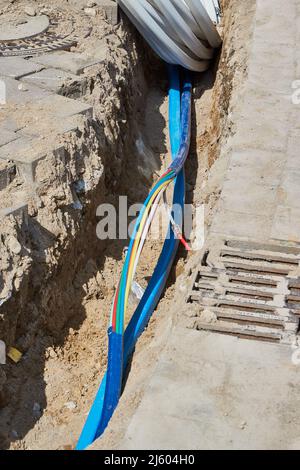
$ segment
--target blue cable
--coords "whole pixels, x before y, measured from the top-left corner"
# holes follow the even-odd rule
[[[161,180],[155,185],[149,194],[141,209],[134,228],[133,232],[131,236],[131,240],[127,252],[126,257],[121,279],[120,286],[119,301],[120,305],[120,309],[123,315],[120,319],[122,326],[124,322],[124,314],[125,294],[126,280],[129,268],[129,265],[132,251],[138,230],[142,219],[148,204],[153,195],[160,186],[162,182],[167,181],[174,178],[174,174],[172,175],[168,174]]]
[[[109,330],[109,341],[108,368],[103,378],[75,450],[84,450],[103,433],[117,405],[121,389],[121,378],[124,374],[130,357],[137,341],[147,324],[158,303],[168,278],[178,248],[179,242],[175,237],[170,223],[169,230],[157,265],[145,292],[137,308],[126,329],[123,337]],[[192,89],[190,77],[185,74],[182,98],[180,91],[180,75],[178,66],[169,66],[170,83],[169,92],[170,138],[173,162],[177,162],[174,167],[177,175],[175,182],[173,204],[179,204],[182,209],[181,215],[177,210],[174,215],[175,221],[180,227],[182,224],[182,216],[185,199],[185,181],[183,165],[188,153],[190,141],[191,105],[191,93]],[[182,164],[181,170],[178,168]]]

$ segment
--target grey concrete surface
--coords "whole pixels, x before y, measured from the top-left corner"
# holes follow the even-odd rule
[[[85,69],[86,69],[97,64],[102,63],[105,58],[106,52],[106,48],[104,48],[102,57],[99,51],[96,52],[98,53],[97,57],[89,57],[83,54],[64,51],[59,51],[48,54],[43,55],[34,59],[34,61],[48,68],[56,68],[67,72],[71,72],[72,74],[79,75],[83,73]]]
[[[77,75],[57,69],[47,68],[49,69],[42,70],[37,73],[33,73],[23,78],[21,82],[27,83],[34,84],[40,87],[53,92],[54,93],[58,93],[64,88],[69,94],[81,96],[83,94],[82,90],[85,85],[86,81],[85,79],[80,79]]]
[[[39,101],[39,105],[42,110],[47,117],[56,116],[59,118],[70,117],[79,114],[85,115],[88,118],[92,118],[93,114],[93,110],[92,106],[86,103],[80,101],[67,98],[62,96],[56,95],[48,95]]]
[[[20,57],[0,57],[0,75],[2,75],[16,79],[19,79],[25,76],[33,73],[38,72],[43,69],[43,66],[32,61],[26,60]]]
[[[30,185],[36,182],[36,167],[39,161],[52,153],[57,159],[63,159],[65,154],[64,146],[57,143],[60,135],[77,130],[83,119],[91,119],[93,115],[93,107],[76,99],[84,95],[86,91],[86,78],[65,71],[57,68],[44,68],[48,65],[38,64],[33,60],[12,57],[8,58],[0,58],[0,75],[6,89],[6,102],[1,109],[2,113],[0,132],[0,160],[1,164],[0,181],[0,190],[9,190],[10,180],[10,166],[17,168],[17,172],[22,181]],[[95,53],[95,59],[87,58],[80,54],[64,53],[58,55],[63,64],[66,57],[67,70],[72,63],[77,74],[83,72],[86,67],[102,62],[105,51],[100,47]],[[18,202],[17,206],[22,208],[27,207],[27,196],[19,190],[15,198]],[[0,218],[15,212],[15,207],[5,207],[6,202],[2,201],[4,206],[0,213]],[[61,65],[53,53],[43,57],[49,57],[49,65],[53,59],[57,67]],[[63,89],[72,99],[58,95]]]
[[[167,348],[160,358],[157,368],[150,382],[141,404],[132,419],[124,439],[120,446],[121,449],[174,449],[178,450],[193,449],[300,449],[300,367],[292,364],[292,350],[288,347],[237,339],[237,338],[184,329],[176,328],[170,338]]]
[[[4,77],[0,75],[0,79],[5,83],[6,91],[6,105],[23,105],[41,100],[43,98],[49,96],[51,92],[29,84],[23,84],[18,81],[13,79],[9,77]]]
[[[0,147],[4,145],[17,139],[18,137],[16,133],[5,129],[4,127],[0,127]]]
[[[17,165],[22,176],[27,183],[33,183],[35,178],[35,169],[38,162],[51,152],[56,152],[57,155],[62,155],[64,151],[64,148],[62,144],[55,143],[55,140],[49,141],[37,140],[27,136],[23,136],[18,139],[0,148],[0,160],[8,161],[8,160],[13,162]]]
[[[213,222],[212,233],[257,238],[261,240],[271,239],[300,242],[300,235],[298,219],[300,194],[299,176],[296,170],[300,166],[300,155],[297,150],[300,146],[300,131],[299,127],[300,105],[293,101],[294,83],[298,76],[300,55],[296,52],[299,34],[295,18],[299,17],[299,1],[289,1],[283,9],[282,2],[258,0],[251,50],[248,67],[248,78],[244,86],[244,91],[239,107],[234,116],[237,128],[229,143],[230,160],[220,200],[218,212]]]

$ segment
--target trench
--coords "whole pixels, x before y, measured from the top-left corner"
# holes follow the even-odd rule
[[[169,163],[167,79],[167,72],[124,17],[115,40],[116,48],[122,43],[122,53],[119,64],[126,60],[127,64],[122,68],[113,61],[105,68],[111,88],[103,86],[104,77],[101,71],[90,78],[87,100],[94,105],[95,117],[91,127],[82,131],[70,148],[70,162],[75,154],[81,153],[87,160],[93,146],[93,153],[100,154],[104,170],[103,176],[88,195],[79,195],[84,207],[80,220],[74,216],[76,230],[73,235],[68,231],[62,243],[50,251],[57,260],[54,267],[35,244],[37,239],[46,247],[53,246],[52,234],[41,225],[39,217],[33,217],[23,243],[30,245],[33,253],[32,265],[24,277],[23,288],[7,305],[5,334],[24,354],[18,365],[8,363],[5,370],[6,379],[0,395],[0,447],[6,449],[73,449],[76,443],[106,366],[107,344],[107,328],[112,300],[124,260],[124,251],[129,239],[104,241],[97,239],[96,228],[98,221],[96,210],[101,203],[109,203],[118,209],[119,196],[128,196],[128,204],[142,203],[153,184]],[[208,207],[208,226],[219,194],[219,186],[202,186],[220,154],[222,145],[231,131],[228,113],[234,76],[232,58],[232,44],[226,42],[212,69],[195,80],[193,114],[192,145],[186,168],[187,184],[187,202],[195,204],[205,202]],[[154,317],[147,331],[138,342],[137,354],[150,347],[156,322],[162,321],[170,312],[170,300],[175,295],[174,286],[177,278],[184,273],[188,258],[186,253],[180,249],[165,292],[159,318]],[[137,277],[138,283],[145,288],[158,257],[164,240],[152,240],[146,243]],[[224,31],[229,35],[233,27],[230,11],[237,5],[235,0],[223,0],[225,19]],[[111,106],[105,118],[105,101],[109,93],[118,101],[118,106]],[[72,208],[65,211],[73,216]],[[132,299],[131,312],[136,304]],[[11,319],[18,311],[17,320]],[[127,74],[120,78],[121,70]],[[242,59],[239,70],[243,69]],[[109,138],[104,133],[109,130]]]

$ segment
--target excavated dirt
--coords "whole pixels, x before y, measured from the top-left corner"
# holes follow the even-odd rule
[[[104,66],[93,68],[88,75],[88,93],[83,99],[93,105],[95,118],[91,124],[81,123],[80,132],[63,137],[68,156],[64,164],[49,156],[41,161],[37,169],[38,193],[30,200],[28,221],[12,216],[2,220],[0,228],[1,294],[0,338],[23,353],[22,360],[16,365],[9,360],[5,366],[0,366],[0,439],[2,448],[21,449],[70,449],[74,447],[106,366],[107,342],[106,332],[111,303],[121,270],[128,240],[99,241],[96,236],[96,209],[100,203],[109,202],[118,207],[118,195],[127,195],[129,204],[143,201],[153,183],[166,167],[169,160],[167,128],[167,82],[164,69],[125,19],[118,28],[112,28],[99,17],[87,19],[93,30],[78,46],[80,53],[96,46],[98,41],[105,39],[109,47],[109,54]],[[223,36],[225,40],[223,49],[216,61],[214,70],[202,75],[195,84],[193,119],[193,141],[187,167],[187,202],[198,204],[207,203],[206,225],[210,223],[219,194],[226,157],[226,140],[231,131],[230,110],[238,96],[238,89],[245,73],[245,36],[249,33],[249,11],[244,11],[237,0],[224,0]],[[116,448],[131,415],[138,404],[149,373],[155,362],[173,320],[171,313],[176,305],[175,279],[178,294],[188,278],[188,267],[192,260],[181,251],[163,299],[148,328],[138,343],[126,389],[112,424],[101,445]],[[162,241],[151,241],[146,244],[137,279],[140,284],[145,287],[160,251]],[[74,11],[73,15],[84,32],[87,23]],[[84,180],[85,190],[75,190]],[[68,2],[59,2],[61,9],[66,8]],[[74,190],[79,204],[74,207]],[[237,30],[236,21],[245,26]],[[21,10],[24,2],[15,2]],[[50,2],[54,11],[58,2]]]
[[[97,218],[96,211],[99,204],[109,202],[117,205],[119,194],[128,196],[130,202],[142,202],[153,180],[151,171],[147,179],[139,170],[139,155],[135,143],[143,133],[143,118],[148,88],[151,84],[152,73],[148,74],[148,84],[143,76],[146,69],[144,48],[127,22],[117,28],[112,28],[99,17],[87,20],[92,29],[88,37],[81,41],[77,51],[81,52],[95,49],[99,40],[105,40],[108,46],[107,61],[102,67],[95,67],[87,73],[88,93],[82,99],[93,105],[95,118],[91,123],[82,122],[79,132],[62,137],[66,152],[64,161],[55,158],[51,152],[36,168],[36,193],[29,200],[28,220],[11,216],[1,220],[1,309],[0,336],[7,346],[14,346],[23,353],[22,360],[17,365],[9,361],[0,369],[1,425],[1,448],[59,448],[74,444],[82,426],[82,410],[90,404],[106,361],[106,334],[111,302],[124,257],[123,250],[128,241],[101,242],[96,235]],[[150,253],[148,266],[154,265],[155,253]],[[57,432],[57,438],[49,438],[49,429]],[[147,61],[155,67],[155,61],[147,56]],[[15,179],[13,183],[20,190],[20,183]],[[159,99],[164,99],[162,94],[154,106],[160,106]],[[157,148],[152,157],[157,159]],[[19,2],[18,7],[22,8],[24,2]],[[53,1],[50,9],[56,9]],[[129,183],[135,181],[134,187]]]

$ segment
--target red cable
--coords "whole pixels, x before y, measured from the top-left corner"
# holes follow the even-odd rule
[[[186,241],[182,235],[181,237],[179,237],[180,242],[181,242],[187,251],[192,251],[191,248]]]
[[[112,319],[112,328],[115,333],[116,330],[116,315],[118,300],[119,288],[119,284],[118,286],[114,300],[113,312]]]

